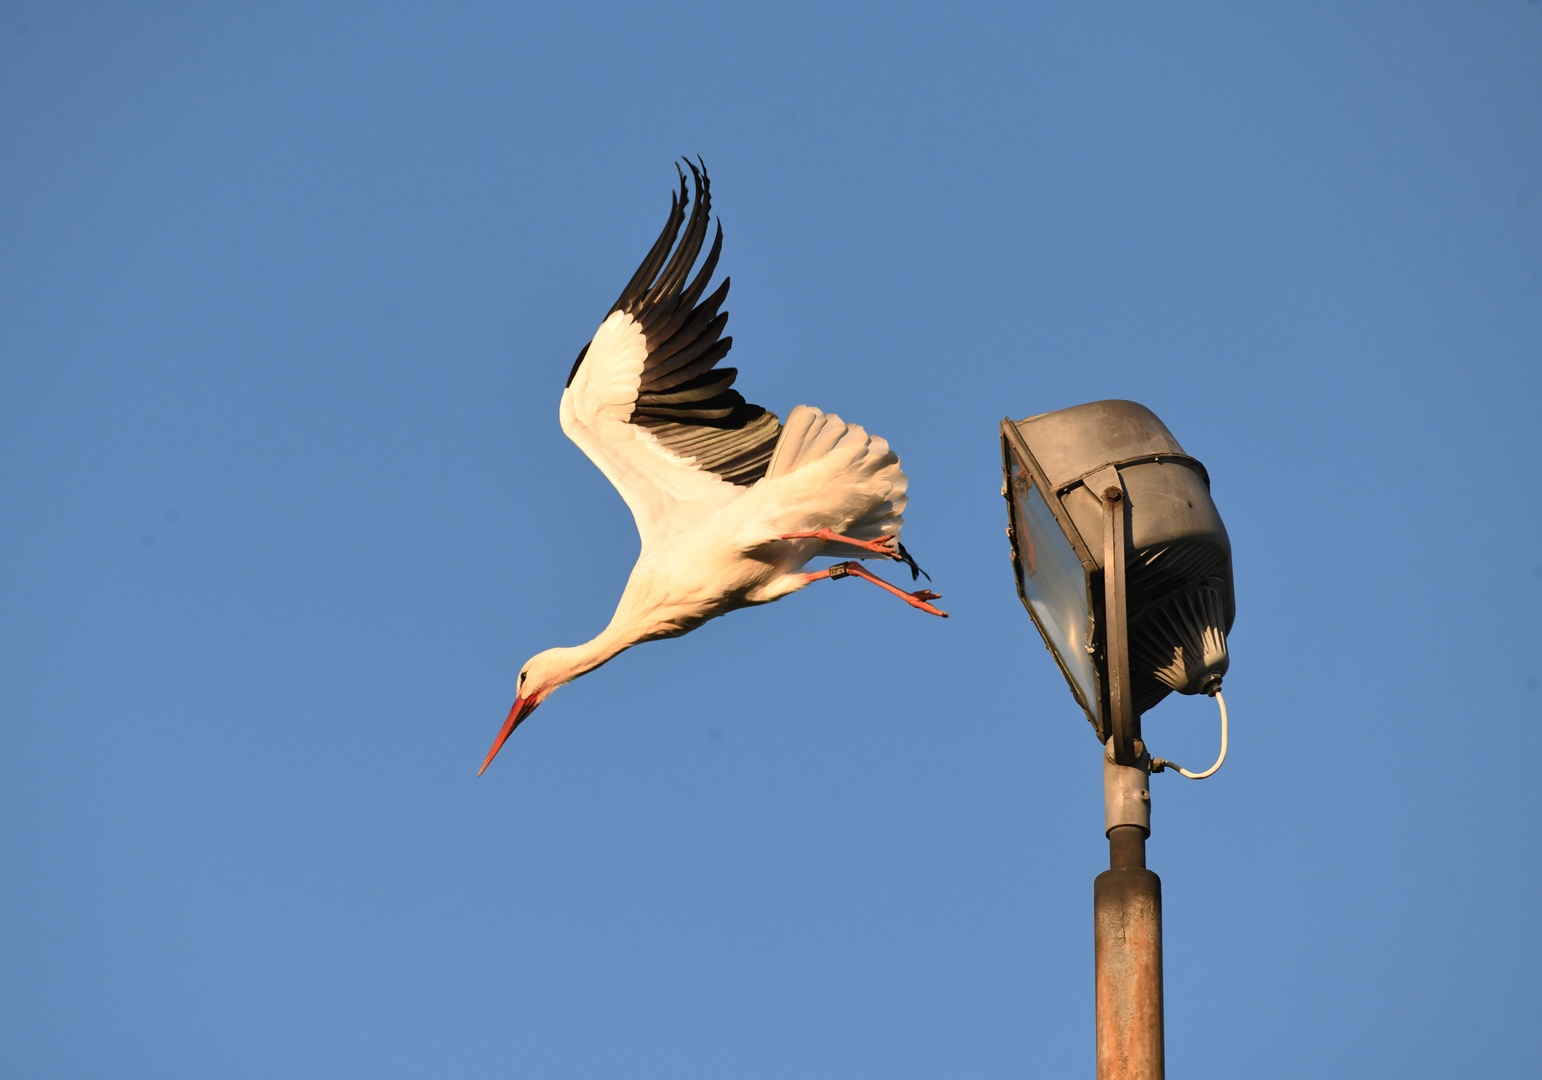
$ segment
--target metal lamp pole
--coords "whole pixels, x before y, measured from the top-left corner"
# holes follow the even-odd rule
[[[1145,842],[1149,832],[1149,756],[1138,742],[1142,753],[1136,765],[1123,767],[1104,755],[1105,816],[1111,867],[1097,876],[1094,883],[1094,925],[1097,1080],[1161,1080],[1165,1075],[1163,997],[1161,889],[1159,876],[1146,868]]]
[[[1097,1080],[1163,1080],[1165,1075],[1160,877],[1146,868],[1145,843],[1150,833],[1150,756],[1140,739],[1130,691],[1125,558],[1129,529],[1128,506],[1117,469],[1107,468],[1088,479],[1088,488],[1102,495],[1104,526],[1104,600],[1110,734],[1104,753],[1105,832],[1109,842],[1110,867],[1094,881],[1094,925]]]
[[[1008,504],[1008,533],[1019,596],[1104,748],[1105,826],[1111,864],[1094,882],[1097,1077],[1101,1080],[1163,1080],[1165,1075],[1161,898],[1160,878],[1146,868],[1145,843],[1150,834],[1150,774],[1170,768],[1193,780],[1213,775],[1227,755],[1227,712],[1218,690],[1229,663],[1225,640],[1235,614],[1230,542],[1212,498],[1208,474],[1152,412],[1135,402],[1110,400],[1002,422],[1003,494]],[[1150,755],[1141,739],[1141,714],[1171,692],[1216,696],[1221,712],[1221,755],[1209,769],[1197,774]]]

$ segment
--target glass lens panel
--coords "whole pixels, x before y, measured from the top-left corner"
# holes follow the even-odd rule
[[[1023,591],[1042,630],[1069,675],[1082,706],[1096,718],[1100,714],[1094,663],[1088,649],[1087,633],[1089,627],[1088,590],[1085,570],[1027,469],[1012,452],[1011,459],[1014,521]]]

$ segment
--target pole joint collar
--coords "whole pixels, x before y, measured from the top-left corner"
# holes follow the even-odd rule
[[[1136,761],[1133,765],[1120,765],[1115,761],[1113,740],[1111,737],[1104,752],[1105,834],[1120,826],[1137,826],[1146,836],[1150,836],[1150,801],[1149,778],[1151,766],[1151,756],[1141,741],[1135,741]]]

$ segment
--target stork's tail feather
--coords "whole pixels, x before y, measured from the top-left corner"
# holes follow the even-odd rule
[[[857,540],[870,541],[892,536],[897,541],[903,522],[907,481],[897,457],[883,438],[869,434],[861,426],[844,422],[840,417],[801,404],[789,412],[765,475],[770,482],[831,459],[840,459],[839,482],[867,492],[876,500],[856,521],[849,521],[836,530]],[[828,544],[821,554],[837,558],[880,558],[874,551],[850,545]]]
[[[799,405],[789,413],[767,469],[766,478],[772,479],[789,474],[829,453],[842,443],[859,440],[870,442],[868,435],[860,426],[845,424],[838,415],[825,413],[814,407]],[[879,440],[882,453],[888,450],[887,443]]]

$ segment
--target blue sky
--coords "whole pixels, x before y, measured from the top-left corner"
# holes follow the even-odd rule
[[[1232,759],[1210,782],[1157,776],[1150,860],[1165,882],[1169,1067],[1187,1077],[1522,1075],[1534,1066],[1539,831],[1533,790],[1542,736],[1542,521],[1535,495],[1542,456],[1542,6],[1495,4],[1053,5],[0,5],[0,1066],[26,1077],[883,1077],[1091,1075],[1091,881],[1104,862],[1098,747],[1012,591],[996,423],[1108,396],[1145,402],[1208,467],[1234,546],[1238,616],[1231,642]],[[890,439],[912,478],[905,542],[932,574],[951,620],[925,618],[864,585],[834,582],[630,653],[556,694],[476,779],[528,655],[591,637],[606,621],[637,550],[627,509],[556,424],[566,371],[658,231],[679,154],[703,155],[722,217],[739,389],[772,410],[817,404]],[[1210,703],[1170,698],[1145,718],[1153,750],[1188,764],[1214,749]]]

